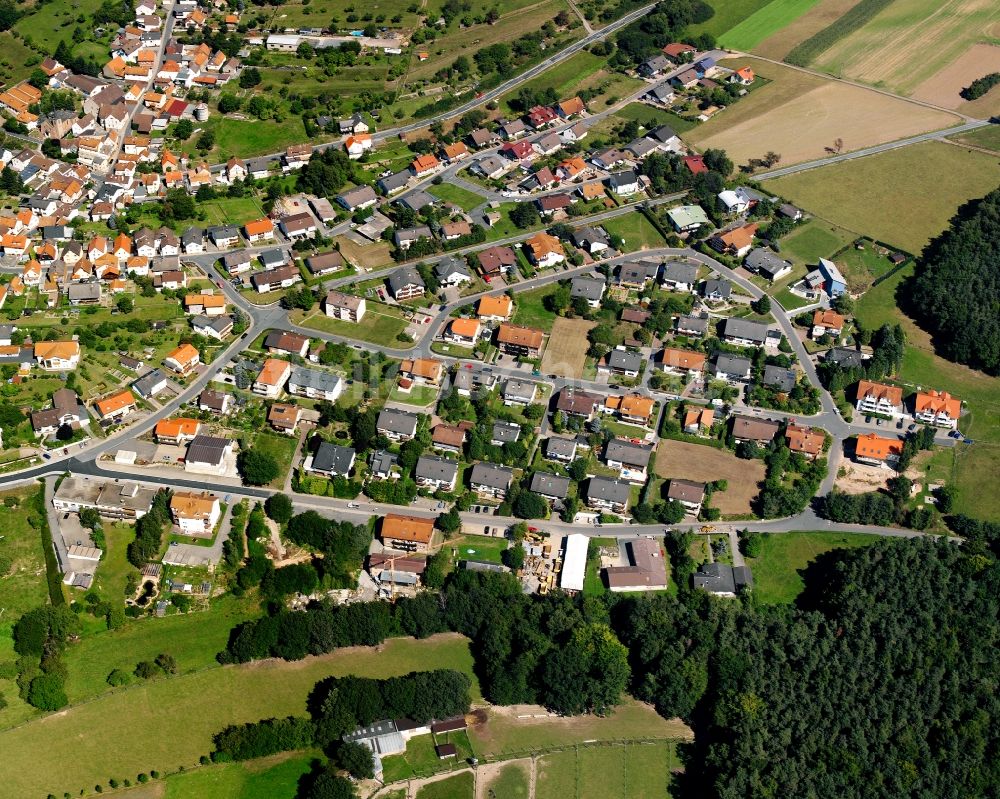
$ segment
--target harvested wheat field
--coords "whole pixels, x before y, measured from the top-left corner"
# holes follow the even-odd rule
[[[975,80],[988,74],[1000,71],[1000,47],[988,44],[976,44],[949,65],[919,85],[913,93],[914,98],[944,107],[956,109],[966,113],[972,113],[973,106],[982,108],[984,101],[993,106],[993,113],[1000,110],[1000,92],[996,88],[976,101],[970,102],[963,99],[960,92]]]
[[[582,378],[588,344],[587,333],[597,323],[582,319],[568,319],[559,317],[555,319],[541,363],[541,371],[546,374],[556,374],[564,377]]]
[[[656,474],[662,478],[678,478],[704,482],[710,482],[722,479],[729,481],[727,491],[713,493],[711,505],[719,509],[724,516],[747,514],[751,512],[751,501],[758,493],[758,483],[764,480],[765,468],[763,461],[739,459],[730,451],[708,446],[667,439],[661,439],[657,446],[655,465]]]
[[[780,166],[826,157],[839,139],[843,153],[955,125],[961,120],[948,112],[930,109],[859,87],[833,81],[753,58],[724,61],[727,66],[749,64],[756,72],[773,81],[692,131],[687,138],[699,149],[720,148],[725,150],[737,165],[771,151],[781,154]]]
[[[828,26],[857,4],[858,0],[821,0],[803,14],[753,47],[753,52],[772,59],[781,60],[796,46]]]
[[[921,84],[961,57],[970,47],[986,38],[991,27],[1000,21],[1000,5],[994,0],[895,0],[861,27],[834,44],[815,59],[812,66],[835,75],[889,88],[904,94],[910,94]]]

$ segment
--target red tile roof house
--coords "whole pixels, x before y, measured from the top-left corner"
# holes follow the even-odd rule
[[[547,106],[536,106],[529,111],[527,115],[527,120],[532,127],[537,130],[545,127],[558,119],[558,116],[552,108]]]

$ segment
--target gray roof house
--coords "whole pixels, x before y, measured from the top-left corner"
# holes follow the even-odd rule
[[[534,400],[537,393],[537,387],[534,383],[514,378],[510,378],[505,382],[502,395],[504,404],[509,405],[525,405],[530,403]]]
[[[414,211],[418,211],[426,206],[433,205],[439,202],[437,198],[422,189],[418,189],[395,201],[397,204]]]
[[[753,587],[752,575],[748,566],[736,567],[721,563],[703,564],[693,576],[693,583],[695,588],[720,596],[735,597],[740,589]]]
[[[530,483],[529,490],[542,496],[549,499],[565,499],[568,495],[570,484],[570,478],[562,476],[540,471],[533,475]]]
[[[415,414],[391,408],[384,408],[379,414],[377,421],[377,431],[393,440],[407,440],[412,438],[416,433],[419,417]]]
[[[383,195],[390,195],[405,188],[412,176],[408,168],[381,178],[376,182],[376,186]]]
[[[495,421],[492,427],[491,436],[491,444],[499,446],[508,443],[516,442],[520,438],[521,432],[521,426],[514,422]]]
[[[458,470],[458,461],[441,457],[424,455],[418,459],[415,470],[416,482],[418,486],[450,491],[454,489]]]
[[[571,462],[576,456],[578,444],[575,439],[556,437],[555,436],[547,439],[545,446],[545,458],[551,460],[563,462]]]
[[[694,263],[678,261],[665,264],[661,278],[661,282],[665,287],[680,291],[691,292],[697,282],[698,272],[698,265]]]
[[[393,241],[395,245],[401,249],[405,250],[414,242],[422,238],[433,239],[433,235],[429,227],[425,225],[420,225],[415,227],[398,229],[393,233]]]
[[[763,372],[763,381],[764,385],[774,388],[784,393],[788,393],[795,387],[797,380],[797,376],[796,371],[773,365],[765,365]]]
[[[682,334],[702,336],[706,335],[708,331],[710,321],[708,316],[682,315],[678,317],[676,325],[677,332]]]
[[[839,365],[843,368],[859,367],[863,362],[863,354],[857,350],[842,347],[838,347],[827,351],[823,358],[824,362],[834,363]]]
[[[497,497],[505,495],[513,479],[513,470],[508,467],[485,462],[477,462],[471,470],[470,482],[472,489],[481,494],[487,494]]]
[[[606,362],[601,364],[599,368],[606,369],[619,374],[623,374],[627,376],[637,376],[643,363],[644,359],[641,353],[616,348],[607,354],[606,358]]]
[[[702,294],[705,298],[719,301],[728,299],[731,295],[732,291],[732,286],[727,280],[721,279],[707,279],[702,286]]]
[[[721,352],[716,354],[713,363],[712,370],[717,378],[738,381],[749,381],[751,374],[752,365],[750,359]]]
[[[356,454],[354,449],[333,444],[324,440],[319,446],[307,470],[330,475],[336,475],[348,477],[355,461]]]
[[[606,463],[632,467],[639,467],[646,469],[653,451],[651,447],[635,444],[623,439],[611,439],[605,446],[604,459]]]
[[[369,186],[365,185],[340,194],[336,198],[337,203],[347,210],[352,212],[356,210],[363,209],[378,203],[378,197],[374,190]]]
[[[573,231],[570,238],[574,246],[584,249],[592,254],[608,248],[611,244],[610,239],[606,233],[600,228],[590,226],[586,226]]]
[[[645,287],[648,281],[655,279],[659,271],[659,264],[639,261],[640,262],[626,262],[620,266],[618,274],[618,283],[621,285],[638,288]]]
[[[571,282],[571,297],[575,298],[579,297],[585,299],[591,307],[599,307],[606,286],[604,281],[592,278],[582,277],[574,277]]]
[[[763,346],[767,338],[768,325],[761,322],[736,318],[727,318],[722,325],[722,338],[732,343],[754,346]]]
[[[757,247],[750,251],[744,262],[746,268],[761,275],[772,282],[790,273],[792,269],[792,263],[782,259],[770,250],[762,247]]]
[[[166,374],[158,368],[151,371],[134,382],[132,387],[144,398],[149,398],[166,389],[168,380]]]
[[[587,505],[593,509],[602,510],[609,510],[619,513],[624,512],[627,508],[631,491],[631,484],[626,481],[593,476],[588,482],[586,493]]]
[[[423,280],[415,268],[411,267],[403,267],[389,275],[388,280],[388,284],[393,296],[398,299],[412,296],[423,293],[425,289],[425,285]]]

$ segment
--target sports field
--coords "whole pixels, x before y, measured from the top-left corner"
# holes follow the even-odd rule
[[[27,797],[87,790],[114,777],[120,780],[153,769],[166,773],[194,766],[200,756],[212,750],[211,736],[226,725],[270,717],[304,713],[306,697],[316,681],[330,675],[357,674],[382,678],[428,667],[453,668],[472,674],[472,660],[466,639],[452,634],[424,640],[392,639],[379,648],[352,648],[295,662],[272,660],[239,666],[219,667],[139,684],[0,733],[0,782],[8,796]]]
[[[748,51],[756,47],[760,42],[776,33],[810,10],[817,4],[818,0],[773,0],[766,5],[719,37],[719,44],[729,49]]]
[[[1000,5],[992,0],[894,0],[865,24],[838,41],[813,60],[812,66],[832,74],[890,88],[900,93],[909,94],[919,85],[962,56],[1000,21]]]
[[[731,452],[713,447],[668,439],[661,439],[657,446],[655,465],[656,474],[662,478],[676,478],[707,482],[724,479],[728,481],[727,491],[713,493],[711,504],[720,510],[723,515],[749,514],[751,510],[750,502],[758,494],[758,483],[764,480],[765,467],[761,460],[740,460]]]
[[[725,149],[737,165],[752,157],[762,157],[769,149],[780,154],[782,166],[828,156],[839,139],[846,152],[954,125],[959,118],[949,113],[926,108],[859,87],[833,81],[753,58],[723,61],[730,68],[749,64],[755,72],[773,81],[687,134],[690,142],[700,149],[712,147]]]
[[[783,177],[764,184],[766,188],[779,194],[819,217],[856,233],[870,236],[913,253],[919,253],[930,239],[945,229],[958,207],[968,200],[983,196],[1000,184],[1000,164],[995,156],[939,142],[925,142],[896,150]]]
[[[588,346],[587,333],[597,323],[582,319],[569,319],[560,317],[555,319],[550,337],[542,358],[541,369],[543,373],[578,378],[582,377]]]

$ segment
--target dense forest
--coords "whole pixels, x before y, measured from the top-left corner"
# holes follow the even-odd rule
[[[230,662],[274,655],[300,657],[351,644],[372,644],[394,634],[424,636],[448,629],[469,636],[484,696],[496,704],[540,702],[561,713],[607,712],[627,693],[652,703],[665,716],[680,716],[693,726],[697,738],[686,754],[686,775],[675,788],[677,796],[730,798],[754,796],[873,797],[1000,797],[1000,700],[996,695],[1000,666],[994,654],[1000,644],[1000,568],[995,557],[1000,527],[959,517],[954,522],[968,538],[964,545],[934,540],[882,540],[862,549],[835,551],[821,557],[806,570],[806,588],[795,607],[758,607],[751,593],[736,601],[719,601],[682,584],[677,596],[583,598],[561,595],[525,596],[511,576],[455,572],[440,593],[397,602],[315,607],[304,613],[282,613],[237,627],[221,660]],[[685,573],[683,540],[673,547],[667,540],[675,574]]]
[[[906,293],[919,324],[933,334],[935,346],[944,357],[994,375],[1000,374],[1000,314],[997,307],[1000,294],[1000,261],[997,257],[996,244],[1000,239],[1000,188],[978,201],[970,203],[961,209],[948,229],[928,245],[918,263],[917,272]]]

